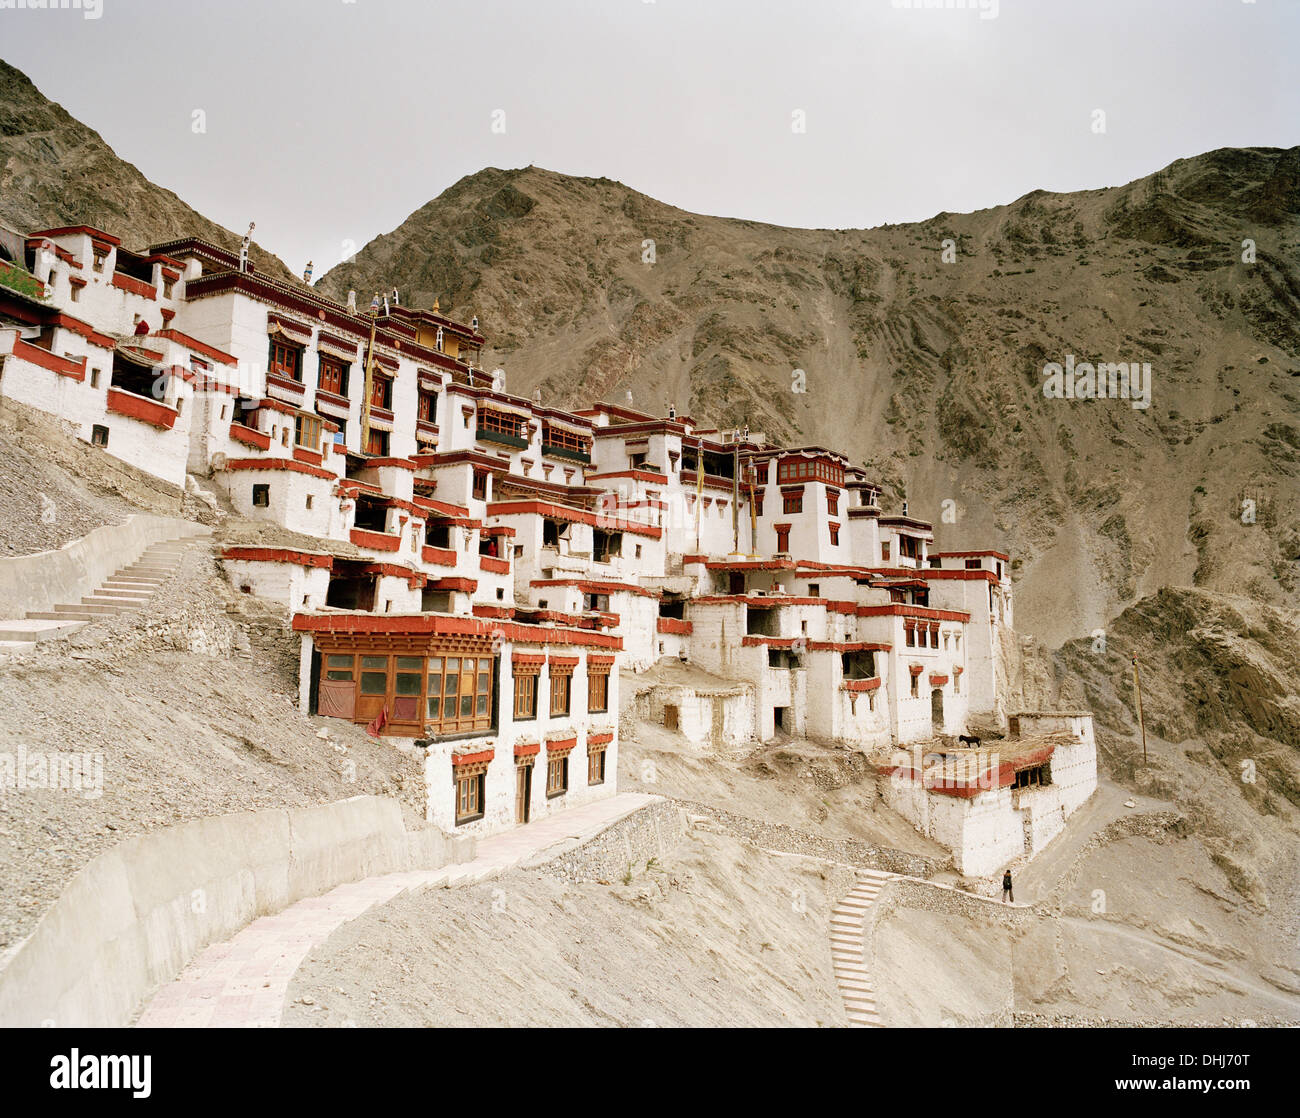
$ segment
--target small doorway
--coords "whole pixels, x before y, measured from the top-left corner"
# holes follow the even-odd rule
[[[531,796],[531,789],[533,764],[517,765],[516,772],[516,788],[515,821],[518,825],[529,822]]]
[[[786,733],[786,719],[788,708],[784,707],[773,707],[774,731],[781,733]]]
[[[944,708],[943,693],[941,688],[933,688],[931,695],[931,710],[932,732],[938,733],[942,731],[944,723]]]
[[[673,704],[665,704],[664,711],[664,719],[663,723],[666,728],[675,731],[679,729],[679,708]]]

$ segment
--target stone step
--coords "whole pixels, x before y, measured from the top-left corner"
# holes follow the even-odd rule
[[[147,603],[143,601],[130,600],[117,598],[102,598],[95,596],[88,596],[83,598],[80,604],[72,607],[76,609],[98,609],[104,607],[111,607],[115,613],[135,612]]]
[[[154,594],[150,591],[146,591],[109,587],[96,590],[89,597],[83,596],[82,601],[87,603],[92,598],[96,600],[105,602],[120,601],[126,604],[142,604],[148,602]]]
[[[90,622],[99,619],[101,615],[89,612],[69,612],[72,607],[64,607],[64,612],[30,611],[25,616],[29,619],[36,620],[40,619],[49,620]]]
[[[22,619],[0,620],[0,642],[24,643],[31,644],[69,634],[84,627],[85,622],[77,621],[61,621],[50,619],[30,619]]]
[[[156,563],[148,564],[135,564],[122,569],[118,573],[126,575],[145,575],[168,576],[174,574],[177,566],[168,566]]]
[[[102,616],[109,616],[132,611],[133,607],[116,604],[84,603],[74,605],[56,604],[53,608],[55,615],[70,613],[81,615],[86,613]]]

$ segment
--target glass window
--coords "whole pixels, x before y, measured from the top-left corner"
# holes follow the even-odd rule
[[[361,675],[361,694],[366,695],[385,695],[387,687],[387,672],[369,672],[363,671]]]

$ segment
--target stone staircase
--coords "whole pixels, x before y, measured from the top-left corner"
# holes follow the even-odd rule
[[[154,542],[134,563],[119,570],[94,591],[76,603],[56,604],[51,611],[29,611],[22,620],[0,620],[0,646],[13,649],[31,645],[38,641],[65,636],[94,621],[137,610],[149,602],[157,590],[174,574],[186,552],[196,542],[193,537]]]
[[[866,916],[884,884],[895,875],[872,869],[859,870],[854,888],[833,908],[830,923],[830,935],[833,964],[837,982],[845,1007],[850,1027],[884,1027],[884,1023],[877,1010],[874,985],[866,961],[864,947],[864,926]]]

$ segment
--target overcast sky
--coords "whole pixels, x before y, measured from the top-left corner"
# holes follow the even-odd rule
[[[968,0],[973,10],[910,10],[894,0],[224,0],[83,0],[103,3],[100,19],[74,11],[0,10],[0,56],[25,71],[45,94],[102,135],[118,154],[214,220],[240,233],[255,219],[258,239],[297,271],[312,257],[318,277],[339,260],[345,240],[362,246],[469,172],[534,164],[576,175],[605,176],[684,209],[796,226],[863,227],[1001,204],[1036,188],[1065,191],[1123,183],[1183,157],[1224,146],[1293,146],[1300,142],[1300,1],[1289,0]]]

